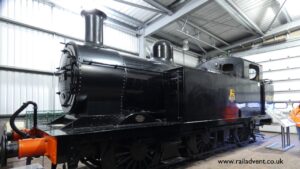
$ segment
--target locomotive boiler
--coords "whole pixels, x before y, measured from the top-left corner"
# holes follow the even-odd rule
[[[33,102],[27,102],[11,116],[10,122],[13,132],[7,134],[3,128],[1,132],[1,165],[5,165],[7,157],[27,157],[27,165],[31,162],[32,157],[47,156],[51,161],[53,169],[59,164],[71,169],[76,168],[80,162],[91,168],[116,169],[140,169],[164,167],[184,161],[208,156],[222,150],[242,145],[255,140],[254,132],[258,126],[270,123],[270,119],[265,112],[265,104],[272,98],[273,90],[271,84],[261,78],[261,65],[239,58],[230,57],[212,59],[204,63],[199,64],[196,68],[190,68],[178,65],[173,62],[173,49],[170,42],[162,40],[155,43],[153,47],[153,58],[147,59],[123,55],[103,47],[103,21],[107,16],[99,10],[82,11],[86,23],[85,44],[67,43],[62,51],[60,65],[56,73],[59,78],[59,89],[58,94],[63,111],[67,114],[53,121],[43,128],[39,127],[37,123],[37,105]],[[19,130],[15,125],[14,121],[18,114],[30,104],[34,105],[34,125],[32,129]]]

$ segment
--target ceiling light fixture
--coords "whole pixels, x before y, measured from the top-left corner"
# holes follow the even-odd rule
[[[189,41],[188,40],[184,40],[183,43],[182,51],[183,50],[184,51],[188,51],[189,49]]]

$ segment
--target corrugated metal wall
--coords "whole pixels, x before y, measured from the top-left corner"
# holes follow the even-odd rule
[[[58,102],[58,98],[55,94],[57,83],[56,84],[57,79],[52,76],[24,73],[8,71],[0,71],[0,94],[1,92],[0,101],[0,108],[1,114],[9,114],[14,112],[17,108],[21,106],[23,102],[31,100],[37,102],[40,110],[61,110],[60,105]]]
[[[274,50],[269,52],[254,54],[246,56],[244,53],[240,54],[242,58],[256,62],[263,66],[263,79],[269,79],[273,81],[274,89],[274,99],[275,103],[267,105],[273,117],[287,117],[292,109],[299,105],[300,101],[300,46],[296,46],[298,47],[294,47],[278,50]],[[276,118],[273,119],[274,125],[267,125],[260,129],[263,131],[280,132],[281,129]],[[295,128],[291,128],[291,133],[296,133]],[[252,51],[255,52],[255,49]]]
[[[137,53],[139,52],[139,42],[137,37],[133,35],[122,32],[120,29],[114,28],[109,27],[104,25],[104,44],[110,46],[111,46],[127,51],[129,51]]]
[[[275,95],[274,96],[274,101],[281,101],[285,102],[292,101],[300,101],[300,64],[299,66],[300,60],[300,47],[295,47],[279,50],[263,53],[246,56],[242,57],[244,58],[258,63],[263,66],[263,78],[272,80],[274,84]]]
[[[54,36],[50,34],[18,26],[11,24],[0,22],[0,65],[14,66],[17,67],[47,71],[54,71],[58,64],[60,59],[61,51],[60,51],[64,46],[59,42],[65,42],[65,39],[60,37]]]
[[[63,45],[59,42],[65,42],[69,41],[68,39],[46,32],[12,24],[4,21],[0,21],[0,67],[7,66],[17,68],[33,69],[40,71],[54,72],[59,63],[61,52]],[[56,110],[61,109],[58,99],[55,93],[57,90],[57,78],[50,75],[18,72],[14,71],[0,70],[0,114],[10,114],[20,106],[24,102],[30,100],[36,101],[39,106],[39,110]],[[76,38],[83,39],[84,35],[84,22],[82,17],[78,14],[72,13],[65,10],[44,4],[36,0],[0,0],[0,16],[3,18],[8,18],[12,20],[70,36]],[[115,27],[111,27],[104,25],[104,44],[110,46],[138,53],[139,45],[137,36],[123,32]]]
[[[196,66],[198,62],[198,58],[194,56],[192,56],[188,54],[187,53],[182,51],[174,50],[174,62],[180,65],[188,66],[189,67],[194,67]]]

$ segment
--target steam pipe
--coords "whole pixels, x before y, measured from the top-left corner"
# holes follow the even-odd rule
[[[18,129],[15,124],[15,120],[18,115],[30,104],[34,105],[33,106],[34,113],[33,116],[33,128],[37,128],[37,104],[35,102],[29,101],[25,103],[11,116],[10,121],[10,125],[13,131],[14,131],[18,134],[23,138],[28,138],[29,136],[28,134]]]

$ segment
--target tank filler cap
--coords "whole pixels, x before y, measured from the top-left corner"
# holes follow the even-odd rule
[[[164,40],[160,40],[156,42],[155,42],[153,46],[153,56],[154,58],[158,58],[164,61],[173,61],[173,47],[171,43],[171,42]]]

